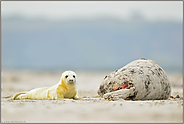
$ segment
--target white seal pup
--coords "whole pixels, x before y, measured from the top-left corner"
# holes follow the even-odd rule
[[[72,98],[76,100],[79,99],[78,94],[77,86],[76,81],[76,77],[77,77],[75,72],[71,71],[64,71],[66,72],[62,73],[60,80],[57,84],[51,87],[49,87],[37,88],[27,92],[21,92],[16,94],[11,98],[9,99],[14,100],[26,99],[41,100],[59,100],[65,98]]]
[[[127,100],[157,100],[168,99],[171,93],[171,88],[169,80],[164,70],[155,62],[151,60],[142,58],[134,61],[121,68],[120,69],[113,72],[109,75],[105,77],[100,86],[97,92],[100,96],[107,100],[118,100],[122,99]]]

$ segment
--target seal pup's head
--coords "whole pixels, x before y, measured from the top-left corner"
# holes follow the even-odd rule
[[[67,85],[75,85],[76,83],[76,77],[77,77],[75,72],[71,71],[66,71],[62,73],[61,80],[63,80],[63,82]]]

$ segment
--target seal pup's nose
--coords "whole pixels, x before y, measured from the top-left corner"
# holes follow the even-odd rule
[[[69,82],[73,82],[73,79],[69,79]]]

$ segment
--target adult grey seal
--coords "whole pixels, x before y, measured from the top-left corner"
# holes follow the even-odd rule
[[[159,100],[168,99],[171,93],[171,88],[169,80],[164,70],[155,62],[151,60],[142,58],[138,60],[136,60],[117,70],[106,76],[105,77],[100,85],[100,86],[97,92],[100,96],[107,100],[118,100],[123,99],[128,100]]]

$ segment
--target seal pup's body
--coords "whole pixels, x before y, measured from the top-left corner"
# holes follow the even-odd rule
[[[26,99],[43,100],[57,100],[65,98],[68,98],[79,99],[77,94],[78,92],[76,82],[76,76],[75,72],[71,71],[65,71],[62,75],[59,82],[55,85],[51,87],[49,87],[37,88],[27,92],[21,92],[16,94],[11,98],[9,99],[14,100]]]

